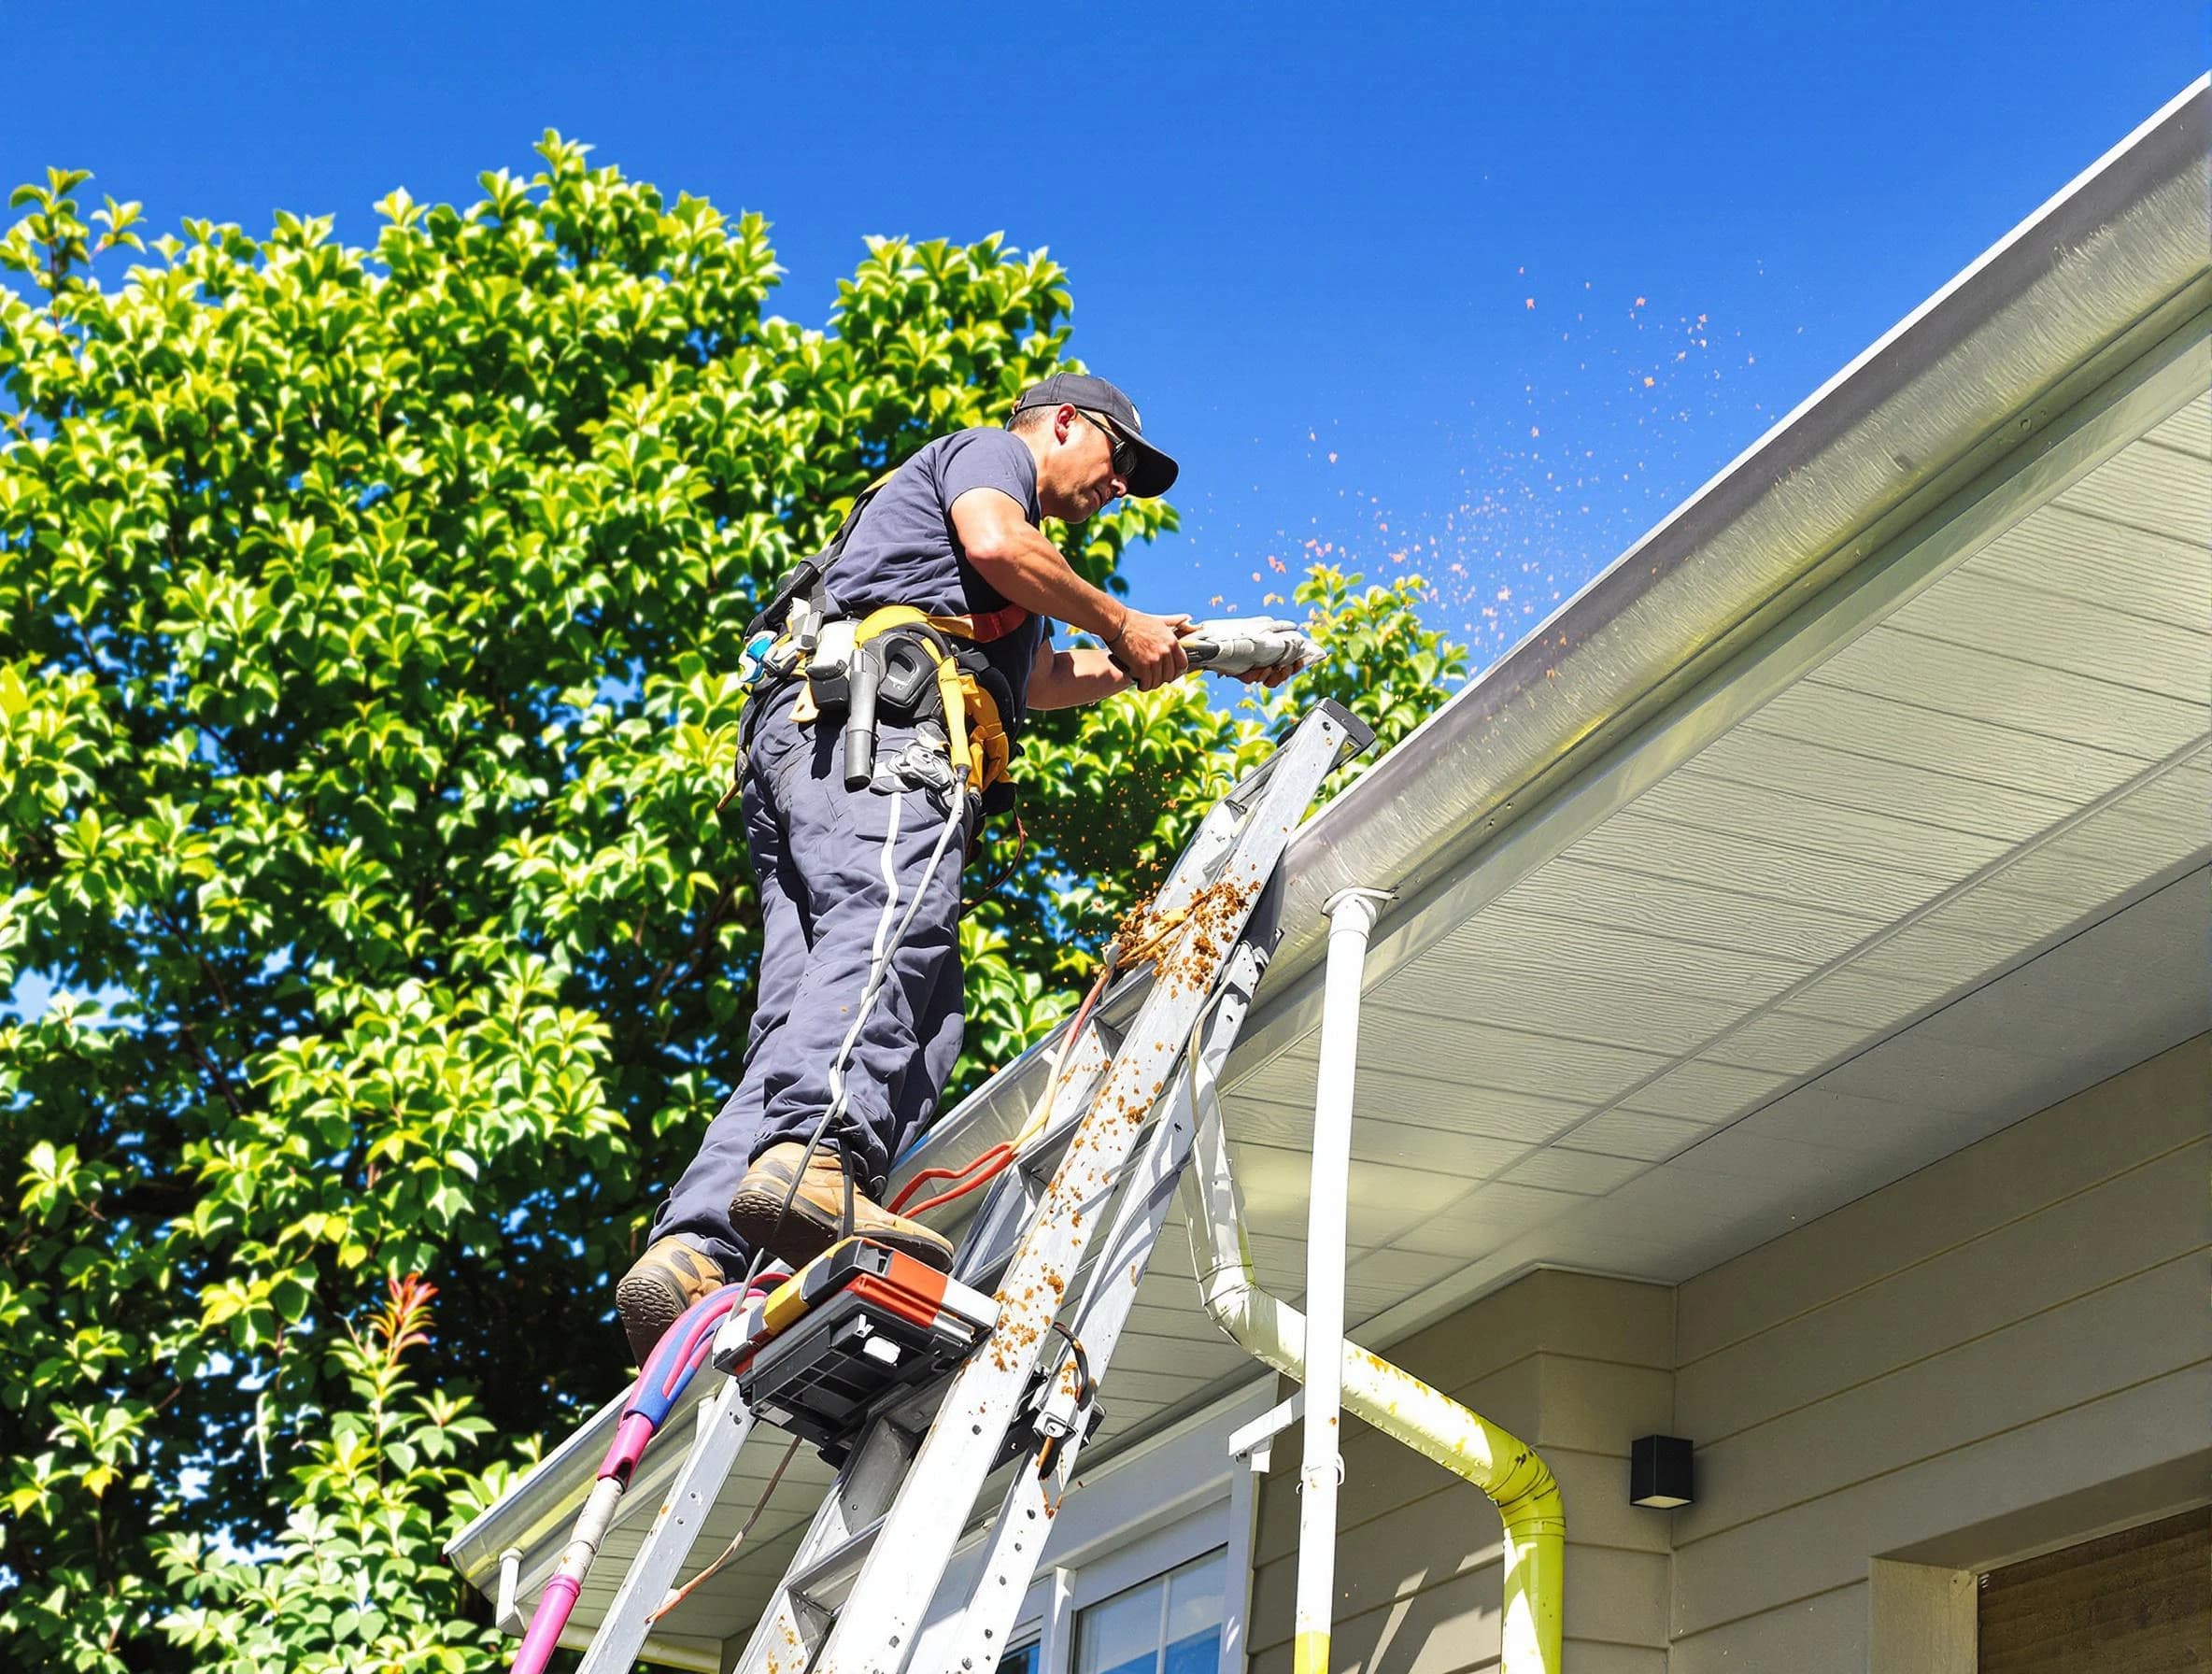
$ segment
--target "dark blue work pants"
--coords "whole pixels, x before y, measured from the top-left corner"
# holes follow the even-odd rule
[[[904,786],[886,766],[916,739],[912,728],[881,726],[874,784],[856,791],[845,788],[843,730],[835,722],[794,723],[787,689],[755,731],[741,804],[764,922],[764,943],[745,1061],[739,1085],[710,1125],[699,1152],[656,1215],[651,1238],[679,1237],[738,1278],[751,1254],[731,1229],[728,1205],[753,1159],[774,1144],[809,1138],[832,1099],[831,1071],[856,1019],[879,937],[886,944],[919,896],[919,907],[893,952],[886,978],[852,1045],[844,1078],[845,1114],[824,1142],[857,1160],[856,1185],[879,1198],[892,1162],[929,1121],[960,1048],[962,972],[957,939],[961,864],[977,819],[975,796]],[[921,884],[956,793],[962,806],[933,875]]]

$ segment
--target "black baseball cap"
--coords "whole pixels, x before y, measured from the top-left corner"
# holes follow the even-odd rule
[[[1104,378],[1084,374],[1062,373],[1031,387],[1019,399],[1014,412],[1065,404],[1099,413],[1111,419],[1139,453],[1138,463],[1127,485],[1130,497],[1154,497],[1167,492],[1176,481],[1179,468],[1175,461],[1143,438],[1139,412],[1123,391]]]

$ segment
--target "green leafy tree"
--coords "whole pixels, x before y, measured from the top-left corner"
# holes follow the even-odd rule
[[[734,813],[716,811],[736,755],[738,633],[766,585],[827,537],[859,487],[937,433],[1000,418],[1021,387],[1067,365],[1069,297],[1057,265],[1004,246],[873,240],[821,332],[764,311],[777,275],[765,223],[627,179],[550,134],[531,178],[490,173],[466,209],[388,197],[373,250],[335,243],[329,220],[280,214],[266,237],[201,220],[144,245],[134,204],[81,212],[78,172],[19,189],[1,252],[0,576],[0,996],[36,972],[63,996],[0,1029],[0,1174],[18,1194],[0,1279],[0,1665],[94,1669],[493,1667],[435,1548],[534,1438],[605,1397],[619,1375],[608,1288],[737,1070],[759,928]],[[1041,721],[1028,746],[1028,850],[969,922],[971,1083],[1060,1015],[1102,930],[1227,778],[1257,759],[1299,692],[1225,713],[1189,684]],[[1417,627],[1414,593],[1316,571],[1300,594],[1340,657],[1306,682],[1401,732],[1462,669],[1459,652]],[[1139,503],[1065,537],[1072,562],[1114,588],[1124,546],[1173,527],[1170,509]],[[378,1285],[435,1274],[440,1329],[424,1341],[422,1288],[397,1292],[357,1341],[343,1322]]]
[[[450,1580],[437,1558],[440,1517],[480,1501],[505,1478],[478,1479],[453,1462],[490,1428],[465,1398],[439,1393],[418,1397],[402,1363],[410,1350],[431,1346],[430,1312],[436,1287],[413,1275],[390,1282],[388,1298],[357,1335],[350,1326],[330,1348],[331,1368],[342,1376],[354,1403],[306,1427],[292,1477],[291,1509],[270,1559],[219,1555],[206,1533],[187,1529],[160,1537],[153,1547],[164,1590],[177,1601],[160,1625],[203,1674],[459,1674],[486,1666],[497,1639],[489,1628],[465,1621],[449,1607]]]

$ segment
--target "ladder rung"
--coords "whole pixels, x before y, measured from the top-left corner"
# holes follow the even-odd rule
[[[788,1577],[786,1583],[793,1595],[825,1612],[834,1613],[842,1605],[883,1526],[884,1518],[879,1516],[808,1566]]]

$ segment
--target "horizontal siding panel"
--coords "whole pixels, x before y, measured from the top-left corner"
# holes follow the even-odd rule
[[[2189,702],[1966,646],[1947,645],[1885,624],[1869,631],[1821,667],[1817,682],[1874,693],[1907,692],[1921,704],[1995,724],[2012,725],[2151,760],[2162,759],[2204,732],[2205,703],[2202,694]]]
[[[1386,1108],[1393,1122],[1524,1143],[1541,1142],[1574,1124],[1590,1107],[1588,1100],[1568,1100],[1394,1072],[1362,1062],[1357,1074],[1355,1097],[1368,1108]],[[1305,1107],[1310,1129],[1312,1102],[1315,1095],[1317,1066],[1311,1058],[1279,1058],[1235,1084],[1227,1100],[1231,1135],[1238,1133],[1237,1113],[1246,1098],[1281,1108]]]
[[[2212,805],[2212,767],[2201,749],[2192,759],[2178,764],[2144,786],[2129,797],[2125,804],[2129,813],[2143,822],[2162,825],[2199,845],[2206,840],[2206,812]]]
[[[2205,1357],[2203,1341],[2172,1326],[2202,1308],[2205,1263],[2195,1253],[1956,1345],[1836,1396],[1699,1448],[1701,1504],[1678,1524],[1682,1539],[1697,1539],[1981,1439],[2196,1363]]]
[[[1680,1369],[1680,1410],[1690,1433],[1712,1442],[1816,1401],[2203,1245],[2206,1146],[2199,1144],[2142,1166],[1805,1313]]]
[[[1954,986],[1947,982],[1869,972],[1859,962],[1824,975],[1789,995],[1781,1009],[1787,1013],[1858,1028],[1871,1035],[1890,1031],[1950,993]]]
[[[1838,1171],[1853,1161],[1847,1150],[1800,1137],[1787,1137],[1771,1133],[1764,1117],[1757,1122],[1739,1122],[1715,1132],[1677,1161],[1685,1180],[1737,1199],[1750,1196],[1749,1188],[1757,1188],[1775,1200],[1801,1200],[1808,1191],[1818,1194],[1817,1180],[1824,1173]]]
[[[1933,914],[1872,944],[1853,959],[1854,968],[1947,992],[1962,986],[1987,981],[2027,952],[2034,939],[2000,939],[1950,928]]]
[[[1536,1032],[1564,1032],[1603,1044],[1666,1053],[1684,1050],[1733,1021],[1740,1008],[1680,990],[1629,979],[1629,972],[1567,973],[1555,969],[1466,971],[1444,980],[1427,958],[1419,958],[1366,994],[1368,1008],[1385,1008],[1443,1023],[1477,1021]]]
[[[1667,1369],[1673,1363],[1672,1291],[1666,1286],[1556,1270],[1539,1270],[1393,1346],[1390,1358],[1455,1397],[1478,1378],[1538,1351]]]
[[[1347,1263],[1347,1281],[1368,1286],[1387,1286],[1404,1294],[1450,1278],[1458,1271],[1458,1264],[1453,1257],[1421,1255],[1398,1248],[1374,1250]]]
[[[1709,1123],[1723,1121],[1767,1100],[1790,1085],[1794,1077],[1713,1062],[1699,1061],[1681,1066],[1622,1099],[1624,1109]]]
[[[1642,1171],[1644,1165],[1637,1161],[1602,1155],[1547,1148],[1508,1170],[1502,1178],[1517,1183],[1589,1196],[1602,1196]]]
[[[1838,687],[1804,685],[1784,693],[1746,723],[1747,731],[1865,756],[1878,757],[1950,777],[2076,804],[2091,802],[2126,782],[2143,768],[2139,758],[1932,709],[1909,701],[1893,701]]]
[[[1724,1002],[1757,1003],[1803,973],[1805,965],[1763,951],[1731,952],[1686,945],[1632,925],[1578,923],[1518,910],[1506,901],[1485,907],[1479,918],[1423,958],[1423,969],[1434,972],[1439,982],[1453,982],[1461,973],[1484,969],[1526,969],[1533,984],[1556,981],[1566,992],[1586,973],[1613,978],[1632,972],[1639,981]],[[1533,963],[1517,967],[1508,954]]]
[[[2202,542],[2212,526],[2212,481],[2195,461],[2168,449],[2138,444],[2126,447],[2057,496],[2057,504],[2151,530],[2180,543]]]
[[[1875,914],[1809,907],[1722,888],[1587,866],[1561,858],[1550,863],[1503,899],[1513,908],[1557,921],[1608,927],[1626,925],[1686,943],[1735,952],[1779,956],[1810,967],[1828,961],[1860,943],[1883,922]]]
[[[1534,1426],[1506,1426],[1537,1449],[1566,1448],[1593,1454],[1624,1453],[1637,1436],[1667,1430],[1674,1414],[1672,1378],[1663,1370],[1547,1353],[1538,1360],[1541,1383],[1540,1404]],[[1478,1412],[1488,1412],[1491,1397],[1486,1382],[1475,1384],[1459,1399]]]
[[[2024,949],[2079,924],[2086,916],[2108,916],[2109,898],[2085,906],[2077,901],[1975,887],[1958,893],[1921,921],[1941,930],[1976,938],[2010,948]]]
[[[1711,1043],[1707,1055],[1716,1063],[1798,1077],[1870,1043],[1870,1033],[1860,1026],[1804,1015],[1786,1009],[1763,1016]]]
[[[1423,1076],[1567,1099],[1607,1099],[1668,1062],[1666,1055],[1603,1045],[1538,1033],[1472,1024],[1445,1030],[1427,1020],[1387,1012],[1361,1018],[1361,1059],[1422,1067]]]
[[[1389,1167],[1413,1168],[1471,1179],[1488,1178],[1522,1156],[1528,1147],[1520,1142],[1479,1137],[1444,1128],[1412,1125],[1396,1120],[1396,1103],[1386,1094],[1361,1088],[1355,1099],[1351,1144],[1354,1160]],[[1237,1140],[1302,1150],[1310,1146],[1314,1114],[1311,1104],[1301,1108],[1269,1104],[1240,1096],[1230,1131]]]
[[[1945,773],[1740,729],[1696,757],[1682,772],[1702,785],[1748,784],[1783,788],[1813,804],[1804,818],[1817,825],[1827,807],[1901,816],[1911,821],[2012,844],[2039,833],[2072,811],[2074,804],[2058,799],[1971,783]]]
[[[1567,1541],[1566,1568],[1574,1578],[1567,1585],[1562,1635],[1568,1640],[1660,1650],[1665,1648],[1668,1601],[1669,1563],[1663,1555]],[[1578,1658],[1567,1665],[1579,1669],[1583,1666]]]
[[[2212,639],[2200,627],[2183,628],[2136,616],[2123,615],[2085,600],[2063,600],[1981,575],[1970,566],[1952,575],[1894,613],[1885,626],[1926,636],[1939,644],[1974,645],[2116,686],[2154,692],[2190,703],[2202,703],[2212,686]]]
[[[1667,1674],[1866,1674],[1868,1664],[1867,1630],[1869,1612],[1866,1583],[1863,1580],[1808,1598],[1791,1601],[1705,1631],[1676,1639],[1670,1648]]]
[[[1969,563],[1973,569],[2069,599],[2088,598],[2121,614],[2144,616],[2187,629],[2204,629],[2212,594],[2212,570],[2203,544],[2178,541],[2053,502],[2041,508],[1992,543]]]
[[[2167,418],[2148,433],[2145,439],[2154,444],[2172,447],[2197,461],[2212,460],[2212,395],[2200,394],[2192,397]]]
[[[1643,816],[1639,803],[1608,820],[1566,851],[1571,859],[1632,874],[1730,889],[1741,894],[1818,908],[1847,902],[1850,913],[1887,920],[1912,910],[1941,891],[1951,878],[1892,866],[1881,854],[1842,855],[1708,827],[1691,836],[1682,826]]]
[[[2207,845],[2198,836],[2171,831],[2156,822],[2142,820],[2125,802],[2092,816],[2063,835],[2025,854],[1990,875],[1983,887],[2003,895],[2022,894],[2062,901],[2086,910],[2140,888],[2147,880],[2204,857]]]
[[[1836,1150],[1876,1152],[1905,1160],[1923,1147],[1915,1142],[1937,1128],[1944,1118],[1919,1105],[1843,1093],[1829,1086],[1824,1080],[1798,1088],[1760,1114],[1761,1132]]]
[[[1590,1200],[1576,1195],[1503,1182],[1492,1182],[1480,1186],[1448,1212],[1429,1217],[1395,1241],[1399,1247],[1420,1253],[1456,1256],[1470,1263],[1510,1240],[1553,1222]]]
[[[1411,1597],[1335,1623],[1331,1646],[1331,1667],[1391,1670],[1391,1674],[1458,1674],[1494,1667],[1498,1654],[1502,1581],[1498,1566],[1488,1566],[1445,1581]],[[1255,1608],[1250,1674],[1290,1674],[1293,1665],[1288,1632],[1293,1618],[1272,1607],[1264,1614]],[[1276,1591],[1272,1586],[1267,1598],[1271,1607]]]
[[[1631,1111],[1610,1110],[1586,1121],[1554,1142],[1560,1148],[1652,1161],[1665,1159],[1703,1137],[1710,1130],[1703,1124]]]
[[[2170,1467],[2202,1449],[2204,1413],[2212,1402],[2212,1371],[2200,1365],[1947,1453],[1939,1457],[1699,1540],[1678,1544],[1675,1561],[1675,1631],[1689,1635],[1865,1578],[1868,1554],[1891,1552],[2140,1471]]]
[[[1679,1359],[1686,1367],[1858,1287],[1865,1286],[2204,1138],[2212,1099],[2212,1043],[2201,1037],[2101,1084],[1768,1245],[1724,1263],[1683,1284],[1677,1296]]]
[[[1353,1524],[1340,1516],[1336,1552],[1336,1620],[1340,1622],[1399,1600],[1410,1599],[1445,1581],[1500,1565],[1503,1542],[1496,1514],[1478,1491],[1463,1483],[1458,1490],[1443,1489],[1394,1511],[1381,1520]],[[1288,1550],[1254,1566],[1252,1617],[1269,1624],[1270,1635],[1294,1619],[1297,1568],[1295,1515],[1275,1520],[1287,1525]],[[1294,1464],[1287,1478],[1270,1479],[1267,1497],[1296,1506]]]

